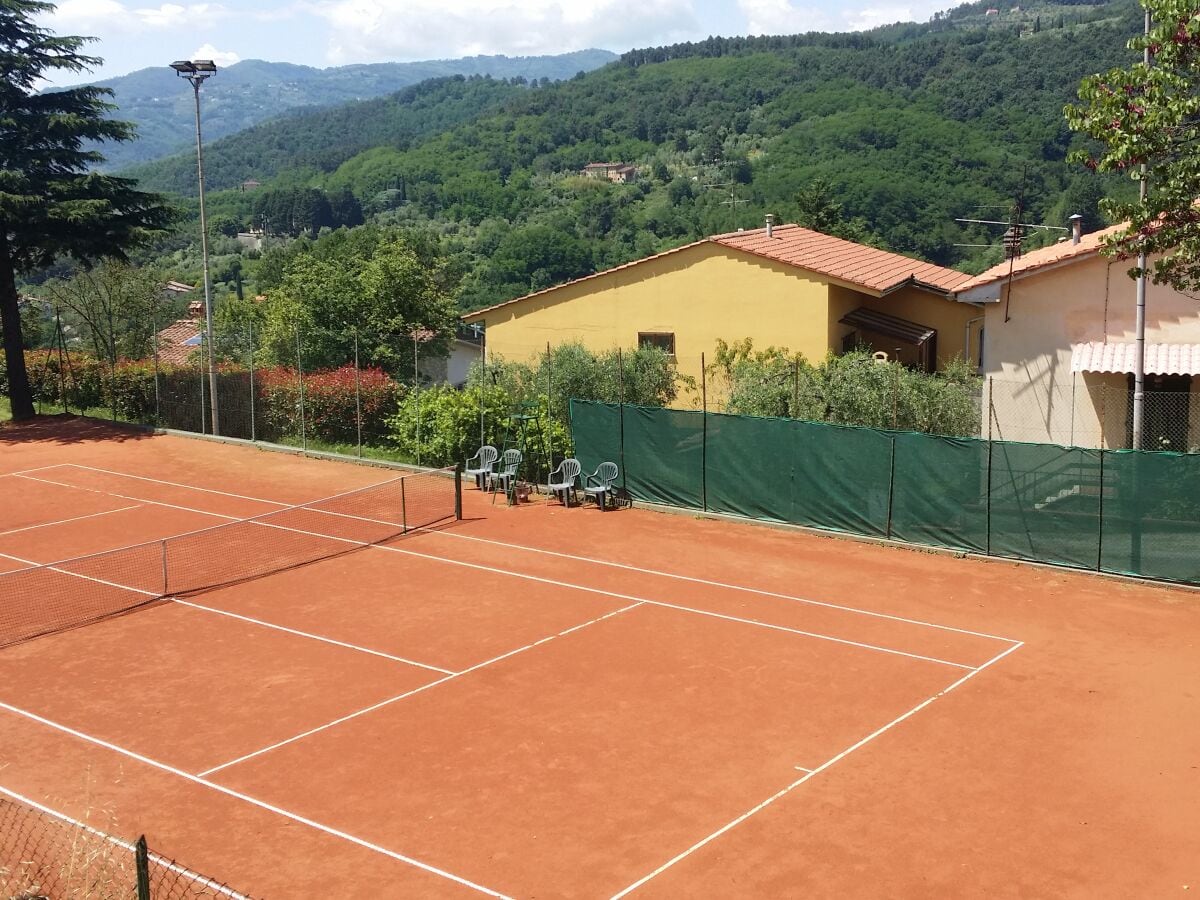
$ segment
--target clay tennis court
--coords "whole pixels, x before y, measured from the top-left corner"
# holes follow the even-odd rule
[[[464,485],[462,515],[266,575],[159,600],[152,585],[136,610],[0,648],[0,789],[82,820],[101,810],[121,837],[147,833],[160,851],[256,897],[545,896],[1188,896],[1200,882],[1200,596],[1184,590],[873,545],[760,526],[630,509],[608,513],[544,503],[508,508]],[[12,584],[78,582],[80,595],[130,586],[74,564],[32,568],[137,544],[187,545],[186,571],[221,573],[274,545],[343,540],[349,526],[385,519],[349,514],[321,498],[381,495],[398,472],[63,419],[0,428],[0,574],[0,606],[40,602]],[[260,541],[242,542],[243,520],[278,515]]]

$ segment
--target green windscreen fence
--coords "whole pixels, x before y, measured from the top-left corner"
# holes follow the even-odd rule
[[[634,499],[991,555],[1200,585],[1200,454],[1116,451],[942,437],[799,421],[571,401],[571,419],[577,456],[588,472],[607,459],[619,463],[623,484]]]

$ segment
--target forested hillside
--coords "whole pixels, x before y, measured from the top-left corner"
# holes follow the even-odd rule
[[[561,80],[603,65],[616,58],[607,50],[586,50],[558,55],[529,57],[481,56],[450,60],[339,66],[323,69],[287,63],[246,60],[224,68],[204,85],[204,128],[207,139],[219,138],[250,127],[295,108],[327,107],[387,95],[429,79],[474,75],[509,78]],[[119,117],[137,125],[139,140],[106,148],[107,169],[126,167],[186,150],[193,141],[194,104],[190,87],[179,80],[164,60],[162,65],[96,83],[114,91]]]
[[[366,219],[407,228],[440,242],[458,276],[457,295],[464,308],[495,302],[716,232],[759,225],[766,211],[790,221],[809,221],[938,263],[978,269],[999,259],[999,229],[955,224],[955,217],[1005,218],[1019,196],[1024,220],[1064,226],[1067,215],[1079,211],[1090,228],[1100,224],[1096,205],[1103,193],[1128,189],[1126,181],[1106,182],[1064,160],[1076,141],[1061,115],[1083,76],[1130,60],[1125,41],[1141,28],[1140,8],[1131,0],[1095,5],[1042,3],[988,17],[985,4],[968,4],[926,25],[894,26],[865,34],[723,39],[631,52],[617,63],[558,84],[509,83],[477,79],[438,81],[381,100],[293,117],[217,141],[208,151],[210,185],[229,188],[252,176],[269,183],[255,193],[213,194],[214,210],[228,222],[264,224],[287,235],[348,221],[324,214],[326,200],[354,198]],[[194,160],[186,156],[137,170],[144,186],[191,195]],[[588,161],[623,161],[639,168],[634,184],[611,184],[578,176]]]

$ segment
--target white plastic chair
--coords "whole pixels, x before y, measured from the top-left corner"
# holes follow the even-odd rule
[[[583,488],[585,497],[590,496],[594,498],[602,511],[606,511],[606,504],[611,498],[615,509],[615,499],[613,495],[613,487],[619,475],[617,464],[610,462],[602,462],[592,475],[586,476]]]
[[[570,508],[572,497],[576,494],[577,480],[581,472],[581,465],[576,459],[566,458],[561,461],[559,466],[548,475],[547,489],[549,493],[559,496],[565,506]]]
[[[490,480],[492,491],[492,500],[494,504],[496,489],[503,489],[510,505],[515,501],[515,489],[518,471],[523,458],[521,451],[514,449],[510,449],[503,452],[499,464],[500,468],[490,474]]]
[[[474,477],[478,490],[486,490],[487,483],[499,454],[495,446],[485,445],[478,450],[477,454],[467,460],[464,469],[464,474]]]

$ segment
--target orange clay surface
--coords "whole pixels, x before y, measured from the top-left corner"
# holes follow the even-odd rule
[[[0,649],[0,787],[130,837],[145,833],[155,850],[257,897],[615,897],[1188,897],[1200,888],[1200,594],[1060,571],[876,546],[765,527],[629,509],[606,513],[542,501],[509,509],[464,486],[464,519],[288,571],[143,607],[129,614]],[[38,601],[6,590],[5,571],[175,535],[388,480],[395,472],[59,418],[0,428],[0,605]]]

